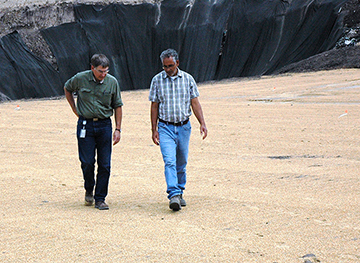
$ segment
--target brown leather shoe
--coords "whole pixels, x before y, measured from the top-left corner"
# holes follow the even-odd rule
[[[109,206],[103,201],[97,201],[99,202],[95,202],[95,208],[96,208],[100,210],[108,210],[109,208]]]
[[[86,192],[85,195],[85,206],[90,206],[92,205],[94,201],[94,197],[92,192]]]

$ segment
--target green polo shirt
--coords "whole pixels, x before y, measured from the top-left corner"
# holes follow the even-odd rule
[[[77,101],[76,105],[78,114],[85,118],[102,118],[100,119],[108,118],[113,115],[113,111],[114,109],[123,105],[122,101],[120,88],[117,79],[108,73],[101,83],[95,81],[93,74],[91,70],[87,70],[76,74],[65,83],[65,88],[70,92],[77,92]]]

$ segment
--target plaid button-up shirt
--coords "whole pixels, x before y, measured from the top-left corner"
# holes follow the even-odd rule
[[[172,122],[176,123],[184,121],[191,116],[191,99],[195,98],[199,96],[199,92],[195,81],[193,77],[189,74],[185,72],[178,69],[178,73],[175,77],[170,77],[163,71],[154,76],[151,83],[149,97],[149,101],[159,103],[159,107],[158,118],[168,122]]]

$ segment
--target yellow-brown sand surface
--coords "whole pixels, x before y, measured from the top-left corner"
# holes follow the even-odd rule
[[[350,69],[321,72],[239,79],[199,84],[200,98],[209,131],[208,138],[201,141],[197,120],[192,116],[192,135],[190,146],[187,187],[184,197],[189,205],[178,212],[169,210],[160,149],[152,143],[149,116],[148,90],[123,92],[123,121],[121,142],[113,148],[111,176],[107,201],[111,210],[101,211],[84,205],[83,181],[78,158],[75,132],[77,120],[64,98],[56,100],[25,100],[0,103],[0,187],[1,191],[0,228],[0,262],[268,262],[273,263],[310,262],[360,262],[360,181],[359,176],[360,154],[360,69]]]

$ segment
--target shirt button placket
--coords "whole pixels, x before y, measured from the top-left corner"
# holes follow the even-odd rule
[[[176,95],[174,81],[176,80],[171,79],[171,84],[173,95],[173,120],[174,118],[173,122],[176,122],[176,111],[175,113],[176,105]],[[176,129],[175,130],[176,132]]]

